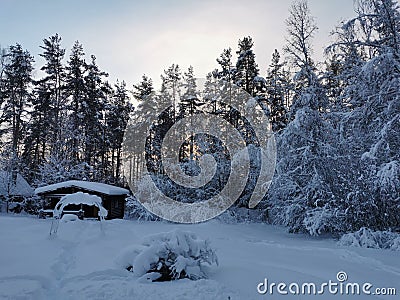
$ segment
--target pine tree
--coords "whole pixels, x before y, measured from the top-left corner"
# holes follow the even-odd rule
[[[138,84],[137,85],[133,85],[134,89],[134,91],[132,93],[134,97],[137,101],[142,101],[144,100],[146,96],[150,95],[155,92],[154,91],[153,83],[152,79],[145,75],[142,76],[142,81]]]
[[[110,145],[111,157],[111,181],[114,183],[121,183],[122,181],[121,171],[122,153],[122,145],[125,132],[130,115],[133,110],[133,107],[129,100],[130,100],[126,86],[126,84],[123,80],[120,84],[118,81],[114,86],[114,92],[108,103],[106,113],[106,138]]]
[[[164,109],[171,105],[170,118],[174,121],[176,117],[177,106],[181,95],[181,89],[180,91],[182,76],[181,71],[178,65],[173,64],[166,70],[164,70],[164,74],[160,76],[162,81],[160,95],[160,100],[158,104],[160,108]]]
[[[290,84],[289,73],[284,70],[284,63],[281,63],[279,51],[275,50],[272,56],[272,61],[266,77],[266,96],[270,111],[269,120],[272,126],[272,130],[275,132],[278,132],[286,127],[286,125],[288,122],[288,112],[290,92],[291,85]]]
[[[86,163],[94,168],[93,179],[97,180],[102,177],[103,168],[101,164],[102,162],[101,158],[104,151],[103,144],[105,128],[104,119],[104,113],[106,102],[106,86],[103,81],[104,77],[108,76],[108,74],[100,70],[96,62],[96,58],[93,54],[91,57],[91,62],[87,67],[87,73],[84,78],[85,86],[85,97],[82,99],[81,108],[78,112],[82,115],[82,122],[84,138],[83,141],[83,156]]]
[[[85,124],[83,123],[82,104],[85,97],[86,90],[84,77],[87,67],[84,57],[83,47],[77,40],[73,45],[66,69],[67,73],[66,78],[66,92],[69,98],[68,109],[71,113],[69,118],[67,148],[71,154],[71,158],[75,165],[83,161],[81,153],[83,145],[83,131]]]
[[[39,166],[46,161],[50,149],[49,137],[54,124],[49,117],[49,112],[52,111],[51,93],[47,88],[47,84],[39,81],[36,84],[32,99],[32,109],[30,113],[30,120],[27,126],[27,134],[24,140],[24,149],[23,158],[26,162],[29,170],[28,178],[30,179],[34,178],[36,174],[39,170]]]
[[[131,173],[125,175],[129,180],[131,183],[133,179],[137,180],[139,175],[145,166],[145,153],[141,152],[143,148],[141,146],[145,141],[139,139],[143,139],[143,134],[156,120],[153,119],[158,106],[157,100],[160,98],[155,93],[153,85],[153,80],[144,74],[141,82],[133,86],[134,89],[132,93],[138,104],[135,110],[133,111],[130,123],[127,125],[128,129],[125,136],[125,147],[128,147],[134,155],[130,158],[129,164],[131,165],[129,172]],[[154,132],[150,132],[148,139],[149,145],[154,137]]]
[[[256,93],[256,87],[255,78],[258,76],[259,72],[258,66],[255,61],[255,55],[252,48],[254,44],[251,37],[245,37],[241,40],[239,40],[238,46],[239,48],[237,52],[238,57],[235,71],[234,76],[234,80],[235,84],[244,89],[248,93],[254,97]]]
[[[1,47],[1,44],[0,47],[0,106],[2,105],[4,97],[5,97],[4,92],[4,88],[5,80],[4,76],[5,76],[4,72],[6,63],[6,49]]]
[[[3,151],[8,152],[9,157],[9,161],[8,165],[12,173],[12,177],[14,184],[18,172],[22,170],[21,161],[20,161],[23,150],[23,143],[26,133],[26,127],[27,121],[26,116],[31,105],[32,98],[31,91],[33,80],[32,76],[34,59],[27,50],[23,50],[21,45],[17,44],[14,46],[10,46],[6,56],[6,60],[3,72],[2,89],[1,93],[3,101],[0,122],[2,128],[1,139],[7,143],[3,147]]]
[[[220,66],[222,70],[216,70],[216,72],[214,72],[213,76],[219,79],[224,80],[228,82],[232,82],[233,76],[235,70],[233,66],[232,57],[232,51],[231,47],[226,49],[225,48],[219,58],[217,58],[217,62]]]
[[[180,108],[180,117],[190,116],[196,113],[198,109],[203,103],[199,99],[199,93],[197,89],[197,84],[194,75],[193,67],[191,65],[188,69],[188,71],[183,74],[183,82],[181,88],[184,91],[179,104]]]
[[[190,66],[183,76],[183,85],[182,83],[183,94],[181,98],[180,105],[179,118],[190,117],[200,112],[200,107],[205,103],[199,99],[199,93],[197,87],[196,80],[194,76],[194,71],[192,66]],[[193,125],[191,122],[189,130],[192,132],[188,132],[190,136],[189,141],[187,141],[183,144],[180,150],[180,159],[181,161],[187,158],[190,160],[194,160],[194,150],[195,138],[193,132]]]
[[[341,97],[343,90],[344,85],[341,76],[343,73],[343,66],[341,61],[337,54],[334,54],[326,60],[325,65],[325,69],[322,80],[325,89],[327,93],[327,96],[329,100],[329,106],[334,110],[341,110],[345,108],[346,104]]]
[[[145,123],[145,126],[150,126],[150,119],[157,107],[157,97],[155,94],[155,92],[152,79],[143,74],[142,81],[138,84],[133,86],[134,90],[133,90],[132,94],[138,103],[138,104],[134,112],[134,121],[137,126],[140,123]]]
[[[65,77],[64,68],[62,61],[66,50],[61,47],[61,38],[57,34],[47,39],[42,40],[45,45],[41,46],[43,53],[39,55],[44,58],[46,62],[44,66],[40,69],[46,73],[46,77],[41,80],[47,86],[47,90],[50,94],[51,108],[51,116],[49,116],[52,123],[53,131],[52,135],[50,139],[52,142],[52,148],[57,147],[57,143],[62,139],[62,132],[65,115],[65,109],[66,102],[62,90],[64,86]]]
[[[57,34],[43,40],[43,53],[39,55],[45,59],[45,63],[41,70],[45,73],[45,77],[36,82],[35,95],[32,108],[30,124],[28,125],[29,135],[26,139],[26,145],[25,156],[28,157],[29,166],[32,171],[37,171],[38,166],[45,160],[49,152],[59,151],[60,147],[60,141],[63,139],[62,134],[63,125],[65,122],[66,108],[66,98],[64,93],[65,77],[65,71],[62,62],[66,50],[61,47],[61,38]]]
[[[231,104],[233,93],[231,84],[234,84],[233,81],[234,80],[235,68],[232,61],[232,52],[231,48],[226,48],[228,49],[224,49],[220,56],[216,60],[219,65],[221,69],[217,69],[212,72],[213,79],[219,80],[213,83],[211,77],[206,82],[210,89],[213,85],[215,89],[220,90],[216,93],[214,93],[215,96],[211,103],[214,114],[223,115],[228,117],[229,112],[229,108],[226,107],[226,104]],[[221,98],[222,95],[225,96],[225,99]],[[221,82],[227,82],[225,84]]]

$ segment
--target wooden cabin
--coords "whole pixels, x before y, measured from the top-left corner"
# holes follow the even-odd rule
[[[73,180],[67,181],[40,187],[35,190],[35,194],[41,197],[44,201],[44,210],[53,210],[62,197],[66,195],[78,192],[83,192],[101,197],[103,206],[108,212],[106,219],[124,218],[125,199],[130,192],[126,189],[102,183]],[[93,206],[83,205],[76,207],[74,205],[70,205],[66,210],[73,211],[83,210],[85,218],[98,218],[98,212],[97,207]]]

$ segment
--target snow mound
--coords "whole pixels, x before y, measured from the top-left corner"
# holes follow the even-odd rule
[[[349,233],[342,236],[339,241],[339,245],[346,246],[358,247],[380,249],[388,249],[398,251],[400,251],[400,234],[387,231],[373,231],[370,229],[363,227],[358,231],[353,233]]]
[[[129,247],[123,250],[116,260],[116,263],[121,267],[133,272],[136,276],[140,277],[140,281],[166,281],[187,278],[194,280],[208,278],[204,266],[206,264],[210,265],[214,264],[218,265],[218,260],[215,251],[210,246],[208,240],[203,240],[197,237],[194,233],[175,230],[175,231],[148,236],[144,241],[142,247]]]
[[[77,221],[78,220],[78,216],[77,216],[73,214],[64,214],[62,218],[61,219],[62,222],[64,222]]]

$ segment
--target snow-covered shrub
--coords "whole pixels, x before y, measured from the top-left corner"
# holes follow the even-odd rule
[[[37,215],[39,211],[43,206],[43,201],[39,196],[35,195],[32,195],[34,196],[24,198],[24,199],[22,203],[22,210],[28,214]]]
[[[285,209],[283,214],[282,215],[282,223],[280,223],[279,219],[278,217],[278,222],[274,222],[277,224],[283,224],[289,228],[289,232],[294,233],[305,232],[305,228],[303,223],[304,221],[304,217],[306,213],[306,208],[298,203],[293,203],[292,205],[288,205]]]
[[[400,251],[400,234],[392,232],[386,231],[373,231],[370,229],[363,227],[359,231],[351,233],[346,234],[341,237],[339,241],[339,245],[348,246],[379,249],[389,249],[393,250]]]
[[[171,232],[158,234],[147,237],[144,241],[143,246],[126,248],[117,259],[117,265],[131,271],[137,276],[153,281],[167,281],[188,278],[194,280],[208,277],[203,265],[218,264],[216,253],[210,246],[208,240],[203,240],[197,237],[194,233],[177,230]]]
[[[307,212],[306,216],[304,219],[303,224],[306,230],[309,234],[313,236],[317,236],[323,234],[331,234],[336,235],[343,232],[343,220],[344,218],[338,209],[332,208],[327,205],[321,208],[316,208]]]
[[[131,196],[126,199],[126,201],[125,218],[146,221],[153,221],[160,220],[160,218],[149,211],[133,196]]]
[[[16,213],[21,213],[22,209],[22,206],[20,202],[17,202],[12,201],[8,202],[8,208],[9,212]]]

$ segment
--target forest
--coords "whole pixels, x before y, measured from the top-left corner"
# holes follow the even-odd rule
[[[306,0],[293,2],[286,20],[286,41],[282,48],[271,53],[271,61],[267,70],[259,70],[252,37],[246,36],[239,40],[236,51],[227,47],[217,59],[218,68],[205,75],[204,90],[199,92],[193,67],[182,71],[177,63],[167,68],[161,76],[161,90],[155,90],[152,79],[145,75],[140,82],[129,88],[123,80],[111,84],[107,79],[107,73],[98,66],[94,54],[88,61],[82,44],[76,41],[67,57],[60,34],[43,39],[40,55],[45,61],[38,71],[34,69],[35,58],[19,44],[0,49],[0,168],[9,174],[8,180],[13,183],[20,173],[35,187],[71,179],[94,181],[124,186],[144,167],[143,158],[147,159],[147,165],[161,182],[166,179],[157,152],[163,135],[174,123],[186,117],[205,112],[222,118],[237,128],[243,128],[243,136],[248,136],[245,121],[228,107],[222,106],[212,97],[213,89],[221,81],[231,83],[248,93],[268,118],[277,145],[277,157],[275,173],[268,191],[256,208],[262,221],[287,226],[291,232],[305,232],[311,235],[339,235],[365,227],[375,230],[400,231],[400,6],[396,0],[357,0],[354,18],[342,22],[332,30],[333,43],[326,48],[323,62],[314,58],[313,39],[318,27]],[[191,197],[204,199],[219,192],[230,174],[231,156],[217,139],[196,135],[184,143],[178,157],[187,174],[196,175],[198,171],[196,162],[204,153],[211,153],[218,161],[219,178],[195,195],[166,184],[161,187],[163,192],[172,194],[181,201],[192,202]],[[127,128],[140,128],[149,124],[148,114],[156,108],[166,107],[170,107],[160,117],[146,143],[150,145],[141,156],[132,158],[132,174],[127,174],[123,165],[124,134]],[[245,190],[235,203],[235,207],[248,207],[253,177],[250,176]],[[25,199],[26,211],[34,212],[34,199]],[[257,145],[251,137],[246,140],[246,146]],[[6,194],[0,201],[12,201]]]

